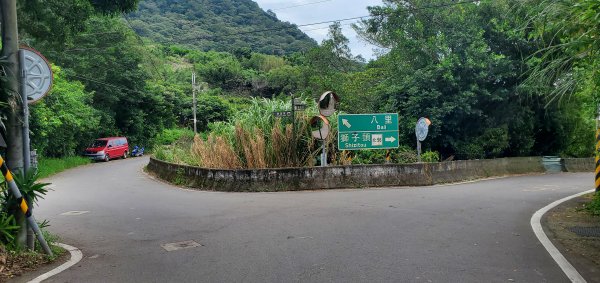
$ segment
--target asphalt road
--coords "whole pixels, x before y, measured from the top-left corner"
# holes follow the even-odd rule
[[[136,158],[89,165],[65,172],[47,180],[53,183],[53,189],[34,211],[38,219],[50,219],[51,231],[60,235],[63,242],[81,248],[85,257],[79,264],[46,282],[568,282],[566,277],[534,236],[529,221],[534,212],[554,200],[592,188],[593,174],[560,174],[523,176],[444,186],[270,193],[227,193],[184,190],[149,178],[142,170],[148,158]],[[193,240],[202,246],[167,252],[161,244]],[[61,215],[72,211],[83,211],[78,215]]]

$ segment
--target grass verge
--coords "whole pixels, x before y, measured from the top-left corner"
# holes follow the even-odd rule
[[[39,178],[44,178],[58,173],[66,170],[72,168],[90,163],[91,159],[77,156],[72,157],[58,158],[40,158],[38,161],[39,174]]]
[[[591,214],[595,216],[600,216],[600,194],[598,193],[597,193],[592,196],[592,200],[588,203],[585,205],[585,209]]]

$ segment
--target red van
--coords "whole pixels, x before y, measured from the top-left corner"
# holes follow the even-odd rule
[[[104,138],[96,139],[85,151],[84,155],[94,160],[103,160],[107,162],[111,159],[120,157],[124,159],[128,157],[129,151],[128,142],[126,137],[110,137]]]

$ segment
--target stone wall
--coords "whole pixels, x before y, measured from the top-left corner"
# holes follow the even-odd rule
[[[168,163],[151,158],[147,169],[161,178],[176,184],[204,190],[248,192],[309,190],[393,186],[421,186],[470,180],[488,177],[516,174],[539,173],[545,172],[540,157],[521,157],[517,158],[506,158],[483,160],[473,160],[432,163],[407,164],[364,165],[294,168],[243,170],[227,170],[209,169]]]
[[[561,166],[562,164],[563,171],[572,172],[595,172],[595,159],[593,158],[563,158],[561,161]]]

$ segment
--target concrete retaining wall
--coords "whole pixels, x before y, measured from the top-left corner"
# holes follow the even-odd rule
[[[561,166],[562,164],[563,171],[572,172],[595,172],[595,159],[593,158],[563,158],[561,161]]]
[[[324,167],[244,170],[225,170],[209,169],[168,163],[151,158],[147,169],[163,179],[177,184],[205,190],[250,192],[328,189],[391,186],[421,186],[470,180],[481,178],[515,174],[538,173],[544,172],[540,157],[521,157],[517,158],[506,158],[483,160],[471,160],[436,163],[373,165],[334,166]]]

